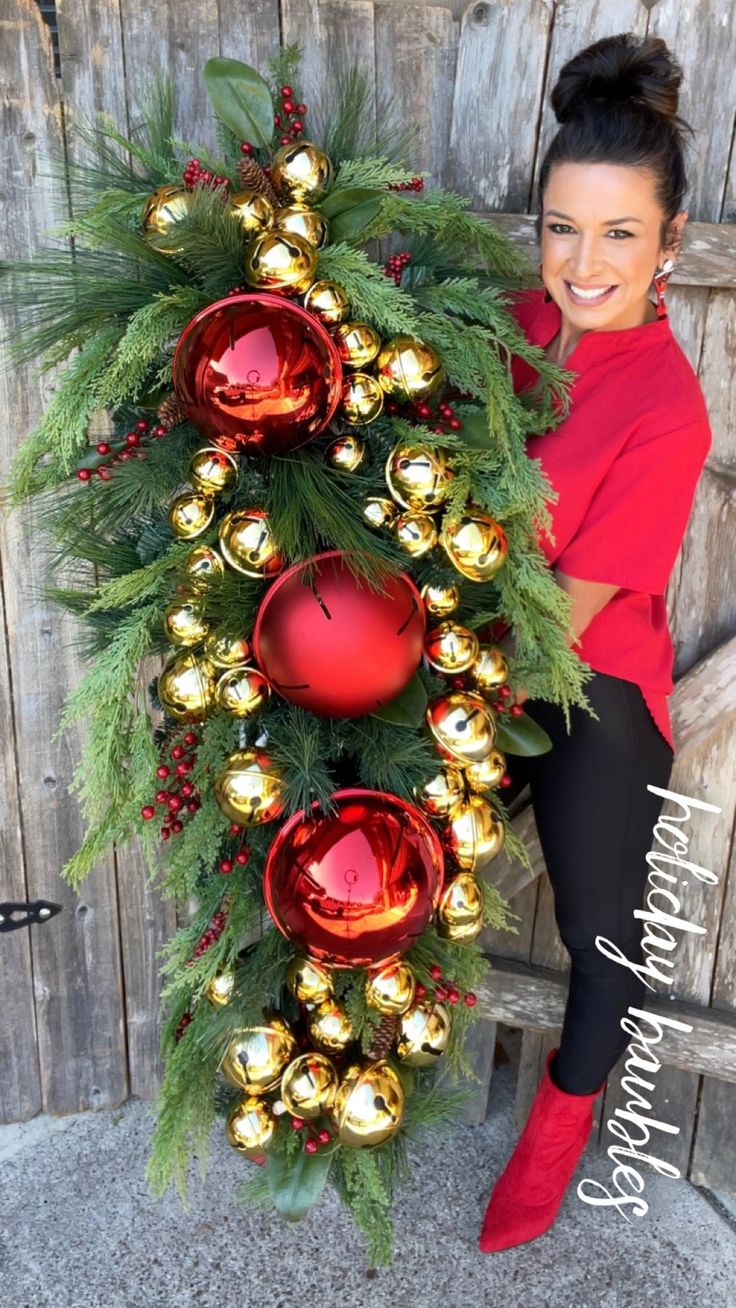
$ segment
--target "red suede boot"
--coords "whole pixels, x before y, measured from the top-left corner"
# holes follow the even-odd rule
[[[581,1095],[564,1092],[551,1081],[549,1066],[558,1049],[552,1049],[547,1056],[544,1073],[531,1108],[528,1119],[506,1168],[495,1184],[483,1221],[478,1245],[483,1252],[499,1251],[531,1240],[542,1234],[553,1224],[565,1193],[589,1137],[593,1113],[593,1102],[606,1084],[605,1080],[596,1092]]]

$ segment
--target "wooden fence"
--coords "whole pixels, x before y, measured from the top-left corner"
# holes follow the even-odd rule
[[[176,130],[193,142],[212,143],[212,129],[200,74],[207,58],[218,52],[263,67],[280,42],[302,44],[304,98],[329,101],[339,73],[355,62],[375,79],[375,106],[391,96],[394,119],[422,124],[415,162],[433,184],[455,188],[532,250],[536,175],[554,123],[546,99],[559,67],[575,50],[603,35],[625,30],[662,35],[685,67],[684,113],[698,133],[692,161],[687,240],[669,294],[673,325],[702,381],[715,438],[667,598],[676,653],[673,705],[678,757],[670,787],[720,807],[718,820],[699,823],[690,856],[720,877],[713,888],[692,883],[682,914],[706,926],[706,934],[679,949],[672,992],[652,1002],[694,1014],[694,1035],[669,1047],[657,1087],[680,1131],[666,1156],[694,1180],[728,1189],[736,1150],[736,882],[732,866],[736,771],[734,613],[736,606],[733,495],[736,442],[734,339],[736,335],[736,158],[734,154],[736,26],[731,0],[496,0],[406,4],[396,0],[158,0],[61,0],[41,6],[58,31],[58,48],[35,0],[0,0],[0,75],[4,119],[1,200],[7,257],[26,257],[41,245],[62,201],[43,165],[47,150],[75,152],[74,121],[104,110],[129,127],[154,71],[170,68],[178,95]],[[38,597],[45,564],[32,513],[6,516],[1,528],[4,658],[0,663],[4,805],[0,835],[4,865],[0,899],[55,899],[64,911],[45,925],[0,936],[0,1119],[8,1121],[117,1105],[130,1094],[150,1097],[158,1083],[157,951],[174,927],[174,911],[147,886],[141,859],[129,848],[102,862],[76,898],[57,875],[81,839],[81,820],[67,790],[80,749],[80,734],[52,741],[64,695],[82,675],[73,623]],[[550,888],[535,839],[532,811],[522,794],[515,820],[534,850],[534,878],[498,859],[491,870],[520,917],[519,935],[486,932],[486,944],[496,964],[484,996],[478,1059],[490,1076],[493,1027],[498,1020],[524,1029],[517,1113],[521,1123],[548,1047],[559,1031],[568,959],[555,929]],[[2,375],[1,475],[53,391],[54,377],[19,369]],[[609,1116],[622,1094],[614,1073],[598,1118]],[[483,1086],[470,1113],[483,1116],[487,1091]]]

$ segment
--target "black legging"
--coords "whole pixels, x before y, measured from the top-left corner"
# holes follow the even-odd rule
[[[498,792],[508,805],[528,781],[540,842],[554,894],[555,920],[571,959],[569,990],[558,1054],[551,1069],[553,1080],[567,1093],[589,1093],[598,1089],[630,1041],[619,1025],[630,1004],[640,1007],[649,990],[633,971],[606,958],[594,944],[597,935],[615,942],[632,962],[642,962],[642,922],[632,912],[642,907],[648,871],[646,855],[653,845],[653,830],[664,801],[646,785],[668,786],[674,754],[652,719],[638,685],[597,671],[583,689],[600,720],[596,720],[581,706],[570,707],[570,735],[560,706],[529,698],[523,708],[549,733],[554,747],[545,754],[530,758],[508,754],[505,761],[513,784]]]

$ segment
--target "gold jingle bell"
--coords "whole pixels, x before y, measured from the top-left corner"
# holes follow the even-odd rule
[[[424,651],[428,663],[433,669],[448,674],[460,673],[471,667],[479,653],[479,642],[476,633],[451,620],[447,620],[430,630],[425,637]]]
[[[342,363],[349,368],[360,369],[371,363],[377,356],[381,347],[381,339],[379,333],[367,323],[346,321],[340,324],[332,334]]]
[[[215,503],[213,497],[200,491],[186,491],[174,500],[169,511],[169,522],[172,532],[177,538],[184,539],[194,538],[206,531],[213,519],[215,511]]]
[[[453,762],[463,764],[477,762],[487,757],[494,745],[496,737],[496,726],[494,712],[480,695],[464,691],[456,691],[429,701],[426,712],[426,719],[435,743],[441,755]]]
[[[506,760],[504,754],[495,746],[487,758],[476,763],[465,766],[464,773],[467,785],[472,791],[480,793],[496,788],[500,783],[506,771]]]
[[[427,398],[437,390],[444,380],[444,371],[439,354],[432,346],[410,335],[398,334],[385,344],[377,357],[375,371],[382,388],[387,395],[398,400],[417,402]]]
[[[378,381],[370,373],[356,372],[343,379],[341,395],[341,414],[345,421],[352,425],[366,425],[375,420],[381,413],[384,403],[384,393]]]
[[[421,589],[421,596],[429,613],[435,617],[446,618],[458,608],[460,601],[460,593],[458,587],[454,585],[439,585],[425,584]]]
[[[289,1113],[307,1120],[313,1119],[328,1111],[333,1105],[340,1079],[337,1069],[327,1056],[316,1051],[308,1051],[292,1060],[282,1074],[280,1097]]]
[[[286,144],[276,151],[271,162],[270,180],[278,194],[294,201],[316,200],[331,183],[333,174],[332,164],[326,153],[315,144],[306,140]]]
[[[163,620],[163,628],[167,638],[171,644],[187,647],[192,647],[201,643],[209,632],[209,625],[204,616],[204,601],[201,594],[188,594],[176,598],[165,606]]]
[[[235,982],[235,974],[233,970],[227,969],[218,973],[208,982],[204,992],[206,997],[214,1007],[224,1007],[231,1001]]]
[[[229,205],[229,212],[238,222],[243,232],[249,235],[261,232],[273,226],[274,222],[274,207],[265,195],[248,190],[231,195]]]
[[[443,938],[457,942],[469,943],[477,937],[483,927],[483,910],[481,890],[476,878],[468,871],[457,874],[444,888],[436,912],[436,923],[438,934]]]
[[[329,231],[328,222],[321,213],[304,203],[295,201],[291,205],[279,208],[275,212],[274,225],[277,229],[301,236],[318,250],[327,243]]]
[[[251,748],[234,752],[214,779],[213,786],[216,800],[230,821],[243,825],[258,825],[275,820],[282,814],[284,806],[283,798],[284,784],[282,776],[268,755],[259,749]]]
[[[462,575],[473,581],[482,582],[492,578],[505,561],[508,547],[504,531],[495,520],[483,512],[467,509],[457,522],[452,524],[444,523],[441,535],[441,543],[452,563]]]
[[[189,463],[188,476],[196,490],[208,495],[214,495],[232,488],[236,483],[238,475],[238,464],[233,455],[217,447],[204,447],[194,453]]]
[[[329,996],[310,1010],[307,1020],[308,1032],[315,1045],[329,1052],[340,1052],[354,1039],[354,1030],[347,1013],[333,996]]]
[[[206,545],[200,545],[195,547],[187,557],[185,563],[185,569],[193,585],[205,587],[214,578],[224,576],[224,564],[219,554],[215,549]]]
[[[245,666],[251,657],[251,646],[247,638],[236,631],[218,628],[208,635],[204,643],[204,653],[218,669],[228,669]]]
[[[396,1052],[399,1059],[407,1065],[418,1067],[434,1066],[447,1047],[451,1029],[451,1016],[447,1006],[428,997],[417,1002],[401,1016],[396,1041]]]
[[[461,869],[472,871],[483,868],[499,853],[503,846],[505,837],[505,828],[502,820],[489,802],[478,794],[472,794],[451,818],[444,833],[444,843]]]
[[[387,498],[371,497],[366,500],[363,509],[363,516],[367,524],[374,529],[378,529],[392,525],[397,516],[396,507],[393,501]]]
[[[220,708],[238,718],[248,717],[262,708],[270,697],[271,689],[268,682],[258,669],[251,667],[237,667],[231,669],[219,678],[216,687],[216,701]]]
[[[310,287],[304,296],[302,301],[303,307],[316,317],[327,327],[334,326],[346,320],[350,312],[350,303],[346,292],[342,286],[330,279],[318,279]]]
[[[433,549],[438,541],[438,530],[435,522],[429,515],[418,512],[408,511],[396,518],[394,525],[394,531],[400,547],[413,558],[421,557]]]
[[[437,818],[447,818],[452,816],[458,811],[465,799],[465,787],[462,773],[457,767],[448,766],[439,770],[436,775],[422,786],[415,789],[414,794],[418,806],[429,816]]]
[[[379,1145],[395,1135],[401,1125],[404,1113],[405,1095],[400,1077],[387,1060],[381,1059],[367,1065],[352,1064],[346,1068],[336,1093],[331,1115],[341,1144],[353,1148]]]
[[[291,959],[287,967],[286,978],[287,984],[294,997],[301,1002],[309,1004],[317,1004],[333,995],[333,983],[330,970],[317,960],[302,955],[298,955]]]
[[[447,497],[453,474],[447,463],[446,455],[442,449],[430,449],[420,445],[399,445],[393,449],[388,457],[385,469],[385,476],[393,498],[404,507],[416,511],[426,511],[439,507]]]
[[[365,997],[368,1005],[387,1015],[399,1015],[405,1012],[414,1001],[416,984],[416,980],[411,968],[406,962],[400,960],[386,964],[375,971],[368,973],[365,984]]]
[[[259,1157],[271,1142],[276,1128],[276,1121],[267,1102],[260,1098],[249,1096],[237,1103],[229,1113],[226,1123],[225,1132],[228,1143],[240,1153],[251,1159]]]
[[[244,265],[245,280],[252,287],[277,293],[281,292],[298,294],[306,290],[314,278],[318,260],[318,251],[304,237],[276,228],[271,228],[257,235],[246,249]]]
[[[180,721],[202,721],[214,705],[214,698],[216,674],[214,666],[206,657],[197,657],[190,652],[177,656],[165,666],[158,679],[157,688],[158,697],[169,715]]]
[[[366,448],[365,442],[358,436],[352,433],[345,433],[334,440],[328,447],[325,453],[326,461],[333,467],[341,471],[352,472],[358,468],[364,459]]]
[[[147,199],[144,206],[141,220],[145,233],[160,236],[166,236],[174,233],[177,226],[189,213],[191,205],[191,193],[177,184],[165,184],[157,188]],[[173,240],[165,245],[156,241],[156,249],[167,254],[177,254],[181,246]]]
[[[227,563],[236,570],[252,578],[272,577],[278,574],[284,566],[284,560],[274,541],[267,511],[255,509],[237,509],[225,515],[219,527],[220,548]]]
[[[220,1069],[227,1080],[234,1086],[250,1095],[260,1095],[278,1088],[282,1073],[297,1051],[296,1041],[287,1023],[279,1014],[267,1012],[262,1025],[243,1028],[235,1031],[221,1060]]]
[[[508,681],[509,673],[509,666],[506,656],[503,651],[496,647],[482,648],[469,673],[471,682],[481,691],[495,690]]]

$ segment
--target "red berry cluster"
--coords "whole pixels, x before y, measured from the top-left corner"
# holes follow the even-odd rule
[[[414,177],[409,181],[404,180],[394,183],[387,183],[387,189],[395,191],[405,191],[409,190],[419,192],[424,189],[424,180],[419,177]]]
[[[195,960],[203,955],[217,940],[224,930],[227,922],[227,913],[223,910],[218,910],[213,916],[208,927],[199,940],[195,948],[193,958],[189,960],[188,966],[192,966]]]
[[[387,263],[384,267],[385,274],[393,280],[397,286],[400,285],[403,268],[411,261],[412,255],[407,250],[391,255]]]
[[[77,470],[77,478],[84,483],[90,482],[95,475],[102,481],[109,481],[112,475],[111,467],[132,458],[147,458],[145,446],[153,438],[159,439],[167,434],[167,428],[159,424],[151,428],[149,421],[141,420],[125,434],[123,447],[114,451],[112,445],[106,441],[97,442],[95,449],[100,458],[94,468],[82,467]]]
[[[472,992],[467,992],[463,995],[459,988],[451,981],[443,978],[442,968],[437,964],[430,966],[429,973],[433,980],[437,982],[444,980],[444,984],[435,986],[433,998],[439,1002],[448,1002],[455,1005],[462,999],[466,1006],[471,1007],[475,1006],[477,1002],[477,996]],[[418,982],[415,989],[416,998],[423,998],[427,993],[427,989],[423,984]]]
[[[220,872],[224,875],[230,875],[236,866],[247,866],[250,860],[251,855],[251,851],[244,843],[244,828],[236,823],[231,823],[230,828],[230,834],[235,837],[240,837],[239,846],[232,858],[225,858],[220,861],[219,868]]]
[[[280,111],[274,114],[274,128],[284,131],[288,128],[290,135],[282,135],[279,140],[279,145],[287,145],[302,136],[304,129],[304,118],[308,111],[308,106],[304,103],[295,103],[293,89],[289,86],[282,86],[280,92],[282,101]],[[245,141],[240,146],[241,153],[250,157],[254,152],[254,147],[251,142]],[[271,167],[265,164],[264,171],[269,172]]]
[[[199,740],[194,732],[186,731],[180,741],[172,745],[170,752],[172,765],[163,762],[156,768],[156,776],[159,781],[166,781],[170,779],[169,788],[156,790],[155,804],[143,805],[140,816],[147,821],[156,817],[156,805],[164,806],[168,810],[161,829],[161,839],[165,841],[184,830],[180,814],[187,813],[194,814],[202,803],[193,784],[187,778],[193,767]]]
[[[307,1127],[308,1135],[304,1142],[304,1152],[311,1154],[318,1152],[320,1146],[326,1146],[331,1142],[332,1138],[330,1131],[325,1128],[318,1128],[300,1117],[292,1116],[290,1124],[293,1130],[300,1131]]]
[[[177,1044],[181,1039],[188,1026],[191,1024],[192,1016],[189,1012],[185,1012],[182,1016],[177,1026],[175,1037]]]
[[[209,170],[202,167],[199,159],[190,159],[184,168],[182,176],[187,189],[194,189],[196,185],[209,186],[213,188],[224,187],[229,187],[229,182],[226,177],[214,174]]]

